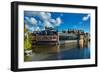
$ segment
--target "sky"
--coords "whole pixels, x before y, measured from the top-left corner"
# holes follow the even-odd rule
[[[55,30],[62,31],[70,29],[83,30],[86,32],[90,32],[90,14],[84,13],[85,14],[81,13],[69,13],[65,12],[67,13],[57,12],[41,12],[37,11],[39,12],[35,11],[24,11],[24,22],[27,29],[32,32],[36,30],[43,31],[41,30],[45,30],[45,25],[47,27],[51,27],[55,29]]]

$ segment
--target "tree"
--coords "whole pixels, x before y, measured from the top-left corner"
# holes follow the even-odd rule
[[[29,32],[28,31],[26,27],[24,27],[24,34],[27,34],[25,35],[24,36],[24,48],[25,50],[29,50],[32,49],[32,43],[31,38],[32,40],[32,34]]]
[[[32,46],[29,38],[26,38],[24,41],[24,49],[26,50],[30,50]]]

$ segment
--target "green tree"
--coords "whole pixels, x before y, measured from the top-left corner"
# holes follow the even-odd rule
[[[30,39],[28,38],[27,37],[24,41],[24,49],[26,50],[30,50],[32,46],[31,43]]]
[[[28,50],[32,49],[32,43],[31,38],[32,40],[32,34],[29,32],[28,31],[24,26],[24,34],[25,32],[24,39],[24,50]]]

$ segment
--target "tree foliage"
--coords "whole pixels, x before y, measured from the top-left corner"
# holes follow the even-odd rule
[[[24,38],[24,50],[28,50],[32,49],[32,40],[31,42],[32,34],[29,32],[28,31],[24,26],[24,35],[25,33]]]

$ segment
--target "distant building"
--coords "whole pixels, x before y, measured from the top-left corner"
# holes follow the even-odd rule
[[[33,37],[37,43],[48,43],[46,42],[50,43],[54,43],[53,42],[57,43],[59,36],[58,37],[58,32],[52,28],[47,28],[46,26],[45,30],[41,31],[34,31],[33,33]]]
[[[83,35],[86,39],[87,36],[89,39],[89,33],[85,33],[83,30],[79,30],[72,29],[65,31],[65,30],[59,33],[59,39],[62,40],[76,40],[82,37]]]
[[[45,30],[39,31],[35,31],[33,32],[33,36],[32,40],[38,43],[56,43],[60,40],[78,40],[82,38],[82,39],[86,38],[89,39],[90,38],[89,33],[85,33],[84,31],[80,30],[69,30],[61,32],[59,32],[55,30],[52,28],[50,28],[46,27]]]

